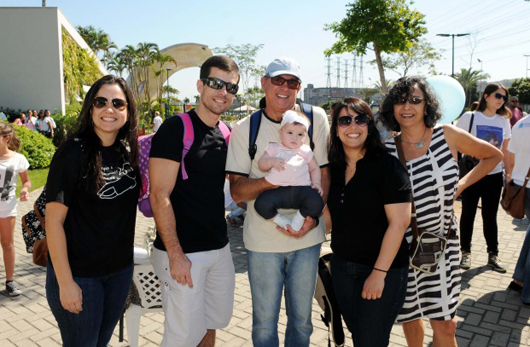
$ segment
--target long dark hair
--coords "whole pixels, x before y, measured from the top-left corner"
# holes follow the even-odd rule
[[[506,95],[508,101],[509,98],[509,93],[507,89],[501,84],[496,83],[492,83],[487,85],[480,99],[479,104],[476,110],[482,112],[487,108],[486,96],[489,96],[495,93],[499,89],[505,90]],[[506,106],[506,102],[504,102],[502,106],[494,113],[496,113],[507,118],[511,118],[512,114],[510,110]]]
[[[421,89],[424,95],[425,109],[424,122],[426,127],[433,128],[441,117],[441,113],[439,108],[439,104],[435,94],[428,85],[423,77],[419,76],[404,76],[396,81],[384,99],[380,112],[380,116],[379,118],[387,129],[394,131],[400,131],[400,126],[394,115],[394,106],[396,101],[404,97],[409,97],[413,92],[415,84]]]
[[[342,142],[338,136],[338,120],[340,112],[345,108],[349,109],[360,115],[367,115],[370,119],[367,129],[367,137],[363,147],[366,151],[365,155],[376,155],[387,152],[388,150],[384,145],[379,135],[379,131],[376,127],[373,114],[368,104],[363,99],[353,97],[343,99],[341,102],[334,104],[332,111],[332,122],[330,132],[330,140],[328,154],[328,158],[330,165],[340,168],[344,168],[346,164],[345,154]]]
[[[93,102],[98,92],[103,85],[118,85],[126,96],[127,106],[127,120],[123,127],[119,130],[116,140],[121,142],[119,147],[124,159],[128,161],[138,174],[138,142],[137,138],[138,134],[137,129],[138,123],[137,116],[136,103],[131,91],[126,82],[123,78],[110,75],[106,75],[94,83],[86,94],[80,114],[77,120],[77,131],[70,138],[80,138],[84,149],[83,172],[85,172],[87,177],[96,179],[96,191],[100,189],[104,184],[103,175],[101,169],[102,162],[101,145],[101,140],[95,132],[92,117]]]

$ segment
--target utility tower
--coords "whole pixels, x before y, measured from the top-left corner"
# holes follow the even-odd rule
[[[344,84],[344,88],[347,88],[348,86],[348,61],[346,58],[344,63],[345,67],[345,71]]]
[[[357,82],[357,56],[358,55],[354,54],[353,62],[353,66],[352,83],[352,88],[354,88],[358,87]]]
[[[328,57],[326,60],[327,60],[327,81],[326,88],[331,88],[331,58]]]
[[[363,55],[361,55],[360,58],[360,71],[359,80],[359,84],[361,88],[364,88],[363,68]]]
[[[340,57],[337,57],[337,79],[336,88],[340,88]]]

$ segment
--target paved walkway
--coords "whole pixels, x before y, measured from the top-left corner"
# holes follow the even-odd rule
[[[517,294],[505,290],[511,279],[529,220],[513,220],[500,209],[498,216],[500,241],[500,256],[508,268],[508,274],[500,274],[492,271],[485,266],[487,259],[481,221],[477,221],[476,226],[472,268],[463,273],[462,291],[457,315],[458,323],[457,337],[459,346],[530,346],[530,307],[522,305]],[[54,318],[50,311],[45,298],[45,269],[32,264],[31,254],[26,254],[19,221],[15,231],[15,245],[17,253],[16,279],[24,295],[17,298],[10,298],[4,290],[0,290],[0,347],[19,346],[61,346],[60,335]],[[252,307],[250,289],[246,272],[246,253],[243,245],[241,228],[229,228],[229,235],[236,272],[236,286],[234,312],[230,326],[217,332],[217,346],[251,346]],[[152,313],[142,316],[140,328],[140,346],[159,346],[161,341],[163,332],[163,313]],[[311,346],[327,347],[327,329],[320,320],[320,310],[316,302],[313,307],[314,332],[311,338]],[[138,216],[137,225],[136,245],[142,245],[144,232],[153,225],[154,221]],[[400,326],[396,324],[392,333],[390,346],[406,346],[406,342]],[[33,201],[18,204],[20,217],[32,208]],[[280,338],[283,342],[286,320],[283,305],[280,320]],[[124,342],[118,342],[118,327],[109,346],[127,346],[127,335]],[[429,346],[432,339],[432,331],[427,322],[425,346]],[[2,264],[0,270],[0,289],[4,289],[5,275]],[[32,201],[37,197],[40,191],[31,194]],[[353,346],[349,338],[345,346]]]

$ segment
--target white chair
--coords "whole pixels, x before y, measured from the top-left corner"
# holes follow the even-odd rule
[[[140,318],[142,314],[162,311],[161,285],[159,280],[155,273],[149,257],[149,252],[146,248],[135,247],[134,258],[133,285],[130,291],[134,291],[134,287],[136,288],[140,301],[133,299],[125,314],[128,341],[130,347],[137,347],[138,345]]]

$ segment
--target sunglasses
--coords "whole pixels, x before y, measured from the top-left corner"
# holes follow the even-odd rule
[[[238,91],[238,85],[236,84],[226,82],[218,78],[212,77],[208,77],[206,78],[202,78],[201,80],[204,84],[213,89],[219,90],[226,86],[226,91],[231,94],[235,95]]]
[[[504,101],[505,103],[507,100],[507,96],[500,93],[495,93],[494,95],[496,99],[501,99],[501,97]]]
[[[423,100],[423,98],[415,96],[410,96],[408,97],[402,97],[397,99],[395,103],[397,105],[404,105],[407,101],[411,104],[415,105],[420,104]]]
[[[108,99],[104,97],[95,97],[93,101],[93,106],[96,108],[102,108],[106,107],[111,101],[113,107],[118,110],[122,111],[126,108],[128,104],[125,100],[117,98],[113,99]]]
[[[270,78],[272,83],[273,84],[277,86],[281,86],[286,82],[289,89],[295,90],[299,88],[301,83],[298,79],[290,79],[288,80],[282,77],[278,76]]]
[[[350,116],[350,115],[338,117],[338,126],[344,128],[345,128],[349,127],[354,121],[356,125],[364,127],[367,126],[370,121],[370,117],[365,114],[361,114],[356,117]]]

